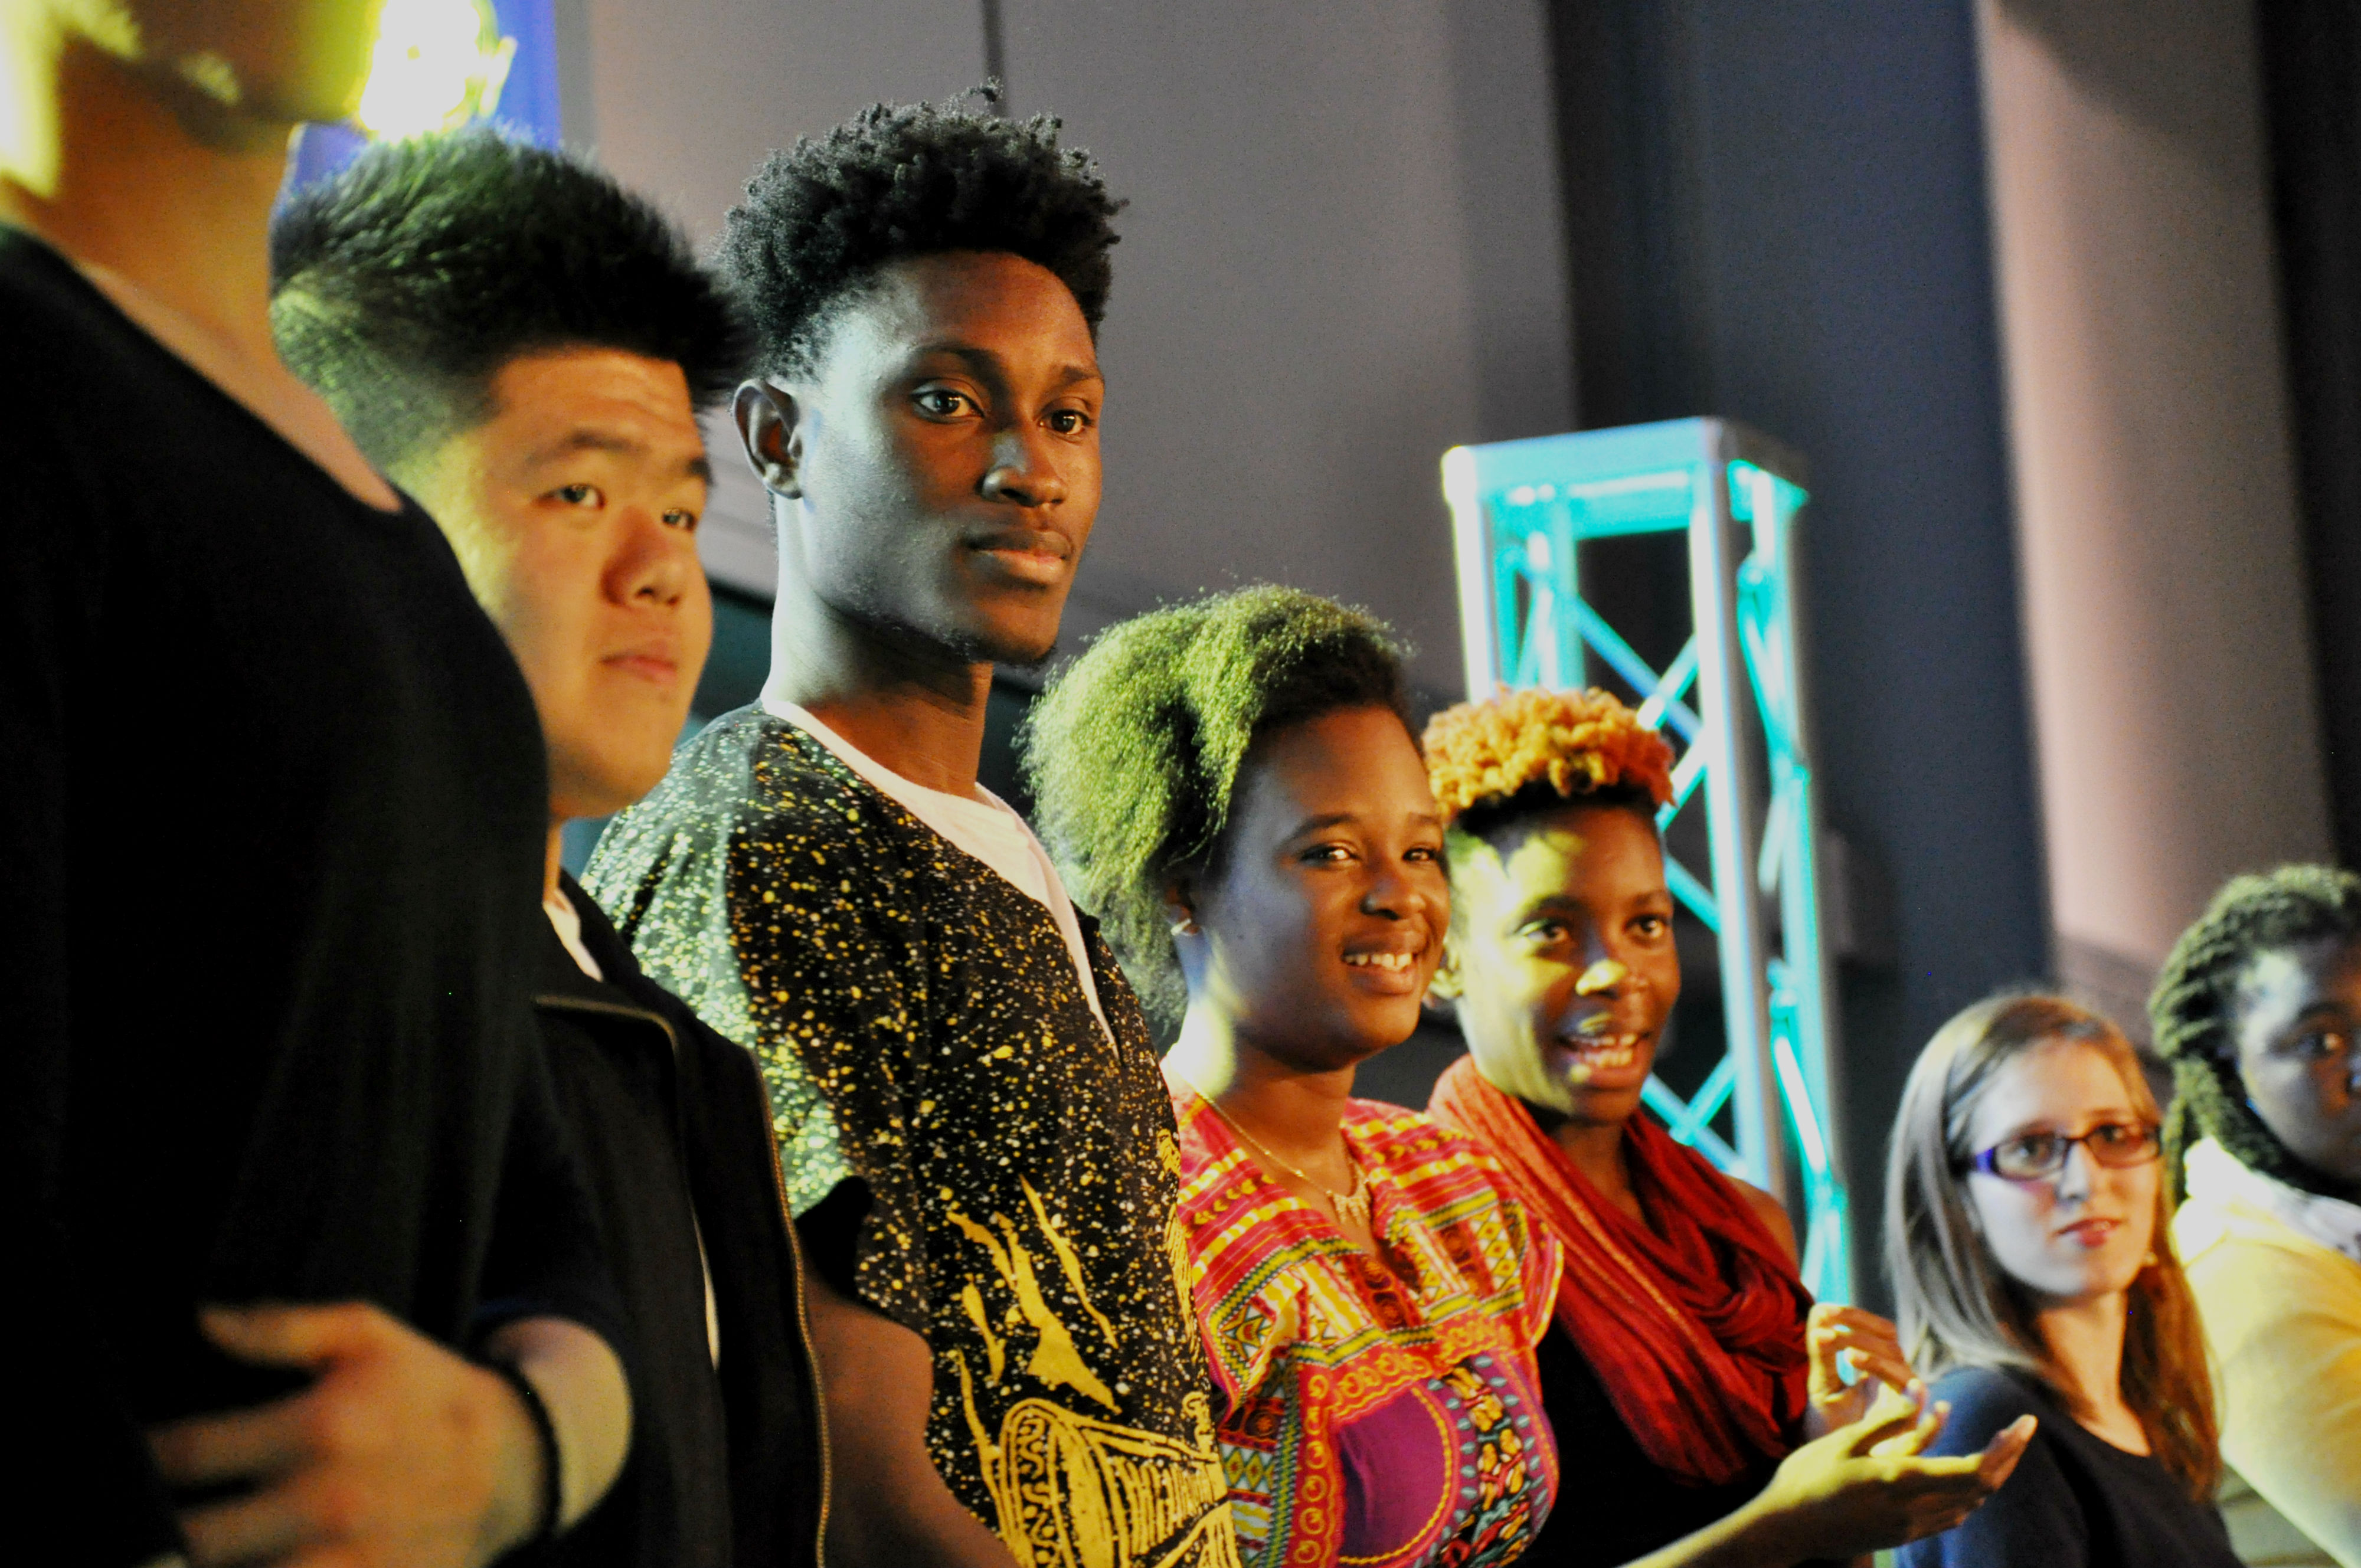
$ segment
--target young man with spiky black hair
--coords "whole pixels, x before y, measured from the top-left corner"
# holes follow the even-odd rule
[[[1100,501],[1099,422],[1105,389],[1094,352],[1117,208],[1085,154],[1060,148],[1054,119],[1016,123],[954,105],[881,106],[769,160],[729,216],[719,255],[757,316],[760,373],[738,392],[738,428],[771,497],[781,562],[770,675],[760,704],[722,718],[682,751],[665,784],[609,828],[586,879],[653,972],[762,1058],[784,1142],[789,1190],[814,1266],[811,1298],[835,1448],[829,1552],[854,1568],[903,1563],[1233,1566],[1237,1562],[1175,1208],[1179,1160],[1169,1102],[1134,994],[1023,821],[976,782],[993,665],[1046,658]]]
[[[709,645],[712,609],[694,537],[710,477],[696,411],[725,398],[746,366],[747,331],[729,295],[655,210],[573,158],[475,131],[371,148],[344,174],[295,198],[274,227],[272,323],[284,360],[324,396],[371,460],[430,510],[531,686],[547,747],[545,911],[532,982],[560,1104],[588,1168],[602,1234],[632,1321],[625,1347],[636,1413],[632,1457],[609,1498],[554,1549],[555,1562],[706,1567],[817,1564],[824,1477],[795,1244],[780,1196],[767,1099],[755,1061],[640,972],[625,945],[558,864],[561,828],[629,806],[664,776]]]

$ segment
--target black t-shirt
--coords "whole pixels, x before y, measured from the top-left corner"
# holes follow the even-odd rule
[[[1,1494],[12,1521],[59,1519],[76,1562],[136,1562],[177,1540],[137,1429],[161,1420],[269,1398],[291,1379],[234,1364],[197,1334],[200,1301],[368,1299],[444,1341],[465,1344],[501,1317],[551,1310],[599,1324],[611,1309],[585,1195],[559,1126],[530,1005],[547,806],[544,754],[529,692],[432,521],[412,505],[387,514],[358,501],[255,416],[138,330],[61,258],[20,233],[0,227],[0,989],[7,1012],[0,1091],[11,1424],[21,1440]]]
[[[1946,1454],[1977,1453],[2002,1430],[2027,1412],[2037,1415],[2040,1429],[2014,1473],[1989,1502],[1951,1530],[1901,1549],[1900,1561],[1909,1568],[2240,1568],[2218,1510],[2209,1502],[2193,1501],[2158,1460],[2121,1450],[2080,1425],[2062,1407],[2028,1379],[1980,1368],[1948,1373],[1933,1384],[1933,1398],[1951,1402],[1951,1414],[1932,1452]]]
[[[1586,1354],[1560,1327],[1553,1327],[1536,1348],[1544,1409],[1558,1445],[1561,1479],[1559,1500],[1523,1561],[1536,1568],[1614,1568],[1680,1539],[1735,1511],[1765,1486],[1779,1463],[1767,1455],[1740,1478],[1719,1486],[1689,1486],[1651,1460],[1618,1411]]]

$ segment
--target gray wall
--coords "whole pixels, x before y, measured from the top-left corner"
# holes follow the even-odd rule
[[[1422,649],[1413,677],[1433,696],[1458,695],[1455,600],[1436,462],[1449,444],[1566,429],[1570,422],[1567,309],[1540,0],[1360,0],[1349,5],[1006,1],[1002,49],[1014,113],[1057,112],[1129,202],[1103,353],[1111,386],[1105,428],[1108,491],[1069,623],[1074,633],[1199,587],[1271,578],[1356,600],[1394,620]],[[596,140],[602,161],[707,236],[769,148],[823,130],[873,99],[943,96],[984,74],[981,6],[919,0],[778,5],[750,0],[585,0]],[[759,490],[732,466],[716,502],[708,561],[720,579],[763,589],[770,571]]]
[[[1364,0],[1327,5],[1203,0],[1182,5],[1008,0],[1007,62],[1016,113],[1053,108],[1132,199],[1104,348],[1110,378],[1107,500],[1081,591],[1085,609],[1126,610],[1173,592],[1269,577],[1365,604],[1392,619],[1420,647],[1414,676],[1432,692],[1459,694],[1456,595],[1437,460],[1450,444],[1562,430],[1570,422],[1568,329],[1542,14],[1531,0]]]
[[[1968,1001],[2048,967],[2047,905],[2023,664],[1971,10],[1967,5],[1820,0],[1734,6],[1708,0],[1554,0],[1570,167],[1569,220],[1586,239],[1574,266],[1585,421],[1622,422],[1708,411],[1741,419],[1802,451],[1811,466],[1800,563],[1807,580],[1807,667],[1819,717],[1816,781],[1869,886],[1891,887],[1891,907],[1872,914],[1890,959],[1842,970],[1842,1127],[1863,1255],[1873,1263],[1884,1146],[1903,1075],[1935,1026]]]
[[[2331,839],[2289,429],[2258,93],[2253,0],[1980,0],[1980,17],[2031,679],[2050,859],[2049,908],[2062,970],[2136,1018],[2155,968],[2216,887],[2235,872],[2330,856]]]

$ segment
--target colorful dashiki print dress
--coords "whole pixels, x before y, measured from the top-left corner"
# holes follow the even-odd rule
[[[1242,1556],[1250,1568],[1488,1568],[1518,1558],[1545,1519],[1558,1485],[1554,1446],[1541,1405],[1532,1348],[1550,1324],[1558,1257],[1555,1243],[1532,1231],[1488,1155],[1420,1113],[1372,1102],[1349,1102],[1343,1135],[1367,1180],[1383,1261],[1345,1241],[1325,1213],[1292,1197],[1261,1173],[1244,1145],[1200,1095],[1173,1086],[1182,1158],[1181,1222],[1197,1270],[1196,1300],[1223,1408],[1217,1429]]]
[[[1180,1168],[1170,1102],[1136,998],[1087,916],[1081,923],[1112,1039],[1091,1011],[1069,949],[1047,907],[909,814],[800,728],[751,707],[718,720],[680,750],[664,784],[608,828],[583,883],[630,940],[646,972],[755,1052],[769,1086],[789,1204],[801,1216],[850,1181],[867,1195],[852,1260],[858,1296],[926,1340],[936,1369],[927,1436],[931,1459],[954,1495],[1007,1544],[1018,1568],[1238,1568],[1176,1202]]]

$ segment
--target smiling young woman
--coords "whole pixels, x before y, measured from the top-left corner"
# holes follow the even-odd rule
[[[2005,1475],[2023,1432],[1997,1443],[1987,1468],[1908,1457],[1941,1420],[1929,1410],[1898,1453],[1866,1459],[1873,1392],[1881,1381],[1921,1397],[1887,1321],[1854,1309],[1813,1305],[1796,1273],[1787,1217],[1770,1196],[1723,1175],[1643,1113],[1640,1097],[1682,983],[1655,810],[1669,797],[1670,748],[1607,692],[1522,691],[1447,710],[1428,727],[1425,750],[1435,795],[1447,820],[1454,914],[1436,990],[1452,997],[1470,1051],[1440,1081],[1430,1110],[1497,1154],[1543,1233],[1560,1243],[1566,1259],[1538,1357],[1543,1397],[1567,1475],[1581,1484],[1532,1553],[1557,1568],[1627,1563],[1784,1563],[1886,1547],[1956,1521]],[[1867,1376],[1847,1387],[1839,1362],[1848,1355]]]
[[[1216,1388],[1220,1441],[1243,1557],[1267,1566],[1503,1564],[1523,1552],[1551,1505],[1558,1473],[1537,1390],[1531,1346],[1547,1323],[1558,1254],[1548,1235],[1532,1232],[1491,1158],[1419,1113],[1351,1097],[1356,1065],[1411,1034],[1450,919],[1442,826],[1406,716],[1398,654],[1385,628],[1358,612],[1282,588],[1253,588],[1151,614],[1109,630],[1049,689],[1036,710],[1027,749],[1044,833],[1079,899],[1097,909],[1144,998],[1182,1026],[1165,1065],[1180,1128],[1180,1218]]]
[[[1427,730],[1429,768],[1451,816],[1455,927],[1442,990],[1454,998],[1471,1052],[1437,1085],[1434,1113],[1487,1142],[1522,1179],[1536,1211],[1569,1249],[1555,1332],[1543,1352],[1554,1421],[1621,1482],[1615,1494],[1642,1506],[1584,1524],[1598,1563],[1612,1563],[1730,1511],[1762,1488],[1808,1409],[1805,1324],[1810,1301],[1793,1266],[1787,1219],[1767,1195],[1728,1180],[1640,1113],[1641,1093],[1682,984],[1654,810],[1669,795],[1670,748],[1610,695],[1528,691],[1446,711]],[[1636,1441],[1606,1453],[1603,1439],[1620,1425]]]
[[[2013,1485],[1960,1529],[1904,1550],[1910,1568],[2038,1561],[2066,1568],[2228,1568],[2237,1562],[2212,1498],[2220,1473],[2212,1391],[2196,1310],[2168,1236],[2158,1111],[2130,1045],[2110,1022],[2058,997],[2007,994],[1970,1006],[1938,1031],[1908,1077],[1890,1144],[1885,1245],[1905,1342],[1955,1410],[1941,1447],[1971,1444],[2029,1412],[2041,1425]]]

